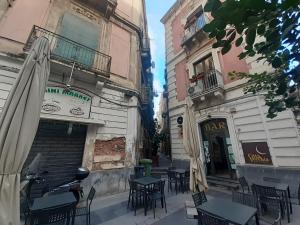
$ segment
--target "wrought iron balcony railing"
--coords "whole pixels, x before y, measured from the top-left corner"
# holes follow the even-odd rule
[[[150,87],[144,86],[141,88],[141,96],[142,104],[148,104],[150,101],[151,97],[150,94],[151,96],[151,91]]]
[[[51,60],[55,60],[63,63],[70,64],[74,64],[78,67],[85,70],[93,72],[100,75],[109,76],[110,74],[111,60],[111,56],[105,54],[81,44],[71,40],[65,37],[42,28],[34,25],[30,34],[24,47],[24,51],[28,51],[31,47],[33,43],[38,37],[43,36],[48,38],[50,44],[51,54]]]
[[[218,89],[220,88],[222,89],[224,88],[224,84],[222,75],[219,71],[215,70],[211,70],[204,74],[204,75],[202,79],[198,80],[196,85],[194,86],[189,87],[188,92],[192,97],[195,97],[208,94],[209,93],[213,92]]]
[[[182,45],[183,45],[189,40],[193,37],[199,32],[202,32],[203,27],[205,26],[207,22],[207,18],[206,18],[205,14],[201,14],[195,21],[186,28],[184,38],[183,36]]]

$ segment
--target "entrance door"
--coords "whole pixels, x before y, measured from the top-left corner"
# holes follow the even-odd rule
[[[70,126],[70,123],[57,121],[45,121],[41,120],[39,124],[38,130],[28,157],[23,168],[25,169],[40,152],[41,158],[39,165],[39,171],[48,171],[48,174],[45,176],[46,182],[39,185],[34,185],[32,191],[32,197],[41,197],[42,189],[47,185],[51,188],[53,188],[64,183],[72,180],[75,176],[78,167],[81,167],[84,148],[85,144],[87,127],[84,125],[74,124]]]
[[[225,119],[211,119],[200,124],[203,142],[204,151],[205,155],[206,163],[207,175],[214,175],[228,177],[233,177],[233,169],[235,169],[234,165],[235,165],[229,134],[226,121]]]

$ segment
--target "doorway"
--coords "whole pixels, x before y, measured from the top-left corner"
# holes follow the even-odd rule
[[[202,136],[204,153],[205,157],[206,165],[206,169],[207,175],[213,176],[217,176],[229,178],[233,178],[235,171],[235,162],[231,144],[230,137],[227,125],[226,119],[210,119],[200,124],[201,132]]]

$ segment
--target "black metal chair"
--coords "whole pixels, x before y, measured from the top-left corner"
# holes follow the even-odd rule
[[[260,214],[262,214],[263,210],[272,200],[276,200],[279,201],[279,210],[281,211],[281,215],[284,216],[285,211],[285,207],[288,207],[285,205],[285,201],[281,195],[279,195],[275,188],[275,187],[264,186],[262,185],[253,184],[252,187],[254,195],[257,197]]]
[[[203,204],[204,202],[208,202],[207,201],[206,195],[204,191],[200,191],[202,192],[197,192],[193,194],[192,195],[192,196],[195,206],[196,207]]]
[[[244,193],[246,189],[250,194],[250,188],[246,179],[243,175],[242,177],[238,178],[238,180],[242,189],[242,190]]]
[[[281,206],[280,200],[272,198],[264,197],[262,198],[261,199],[261,203],[263,206],[262,215],[261,213],[260,220],[263,221],[265,223],[273,225],[280,225],[281,223],[281,213],[280,204]]]
[[[139,178],[144,176],[145,170],[144,166],[135,166],[134,168],[134,172],[135,178]]]
[[[237,192],[233,191],[232,194],[232,201],[235,202],[245,205],[255,208],[258,208],[257,198],[253,195],[248,193]]]
[[[87,197],[86,201],[85,206],[79,207],[76,208],[76,217],[79,216],[86,216],[86,225],[90,225],[90,209],[93,199],[95,195],[96,191],[93,186],[92,188],[91,186],[91,188]]]
[[[229,224],[226,220],[212,215],[202,211],[198,209],[197,208],[198,216],[198,224],[205,225],[229,225]]]
[[[133,179],[130,179],[128,180],[130,188],[129,192],[128,201],[127,207],[129,207],[130,201],[133,208],[134,208],[135,214],[136,216],[136,210],[138,203],[138,201],[142,201],[144,195],[143,195],[145,190],[140,187],[135,183]]]
[[[300,184],[298,185],[297,196],[291,198],[290,200],[292,204],[296,205],[300,205]]]
[[[190,170],[187,170],[185,173],[184,182],[184,186],[185,190],[189,191],[190,176]]]
[[[152,209],[153,208],[154,217],[155,219],[155,214],[156,200],[161,200],[162,209],[163,208],[165,208],[165,212],[167,213],[167,209],[166,205],[165,194],[164,189],[165,191],[165,180],[161,180],[158,184],[159,184],[159,190],[154,190],[149,194],[149,198],[151,205]]]
[[[168,191],[171,190],[172,192],[172,184],[175,184],[175,189],[177,195],[178,188],[178,184],[179,180],[176,175],[176,172],[172,171],[173,170],[169,170],[167,171],[168,179]]]
[[[76,205],[72,204],[70,205],[66,205],[50,208],[44,210],[40,210],[36,212],[31,212],[29,218],[29,224],[32,225],[47,225],[52,224],[59,225],[57,224],[65,225],[69,225],[71,220],[72,213],[74,210],[75,206]]]

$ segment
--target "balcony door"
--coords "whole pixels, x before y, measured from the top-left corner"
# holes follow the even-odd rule
[[[59,29],[59,34],[62,38],[58,38],[57,42],[56,47],[53,52],[54,57],[58,57],[63,60],[74,62],[84,67],[90,68],[94,64],[95,54],[98,47],[99,38],[100,30],[98,26],[81,18],[70,13],[67,12],[63,15]],[[73,41],[69,41],[69,39]]]
[[[205,91],[212,88],[216,87],[218,84],[218,82],[216,78],[215,70],[214,66],[213,59],[212,55],[209,55],[193,64],[194,70],[194,75],[197,76],[198,80],[197,84],[202,91]]]
[[[202,75],[208,74],[208,72],[214,69],[214,66],[213,59],[212,55],[209,55],[204,58],[198,61],[193,65],[194,67],[194,74],[197,75],[204,74]]]

